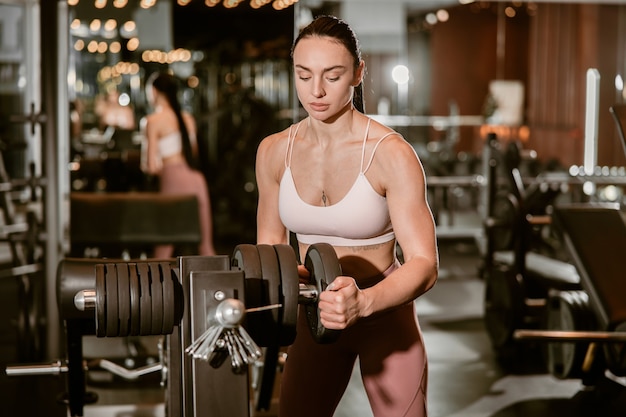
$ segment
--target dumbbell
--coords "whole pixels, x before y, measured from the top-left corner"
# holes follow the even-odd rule
[[[279,346],[286,346],[292,344],[296,335],[296,326],[299,304],[303,304],[311,336],[319,343],[329,343],[335,340],[341,332],[324,328],[320,321],[318,305],[319,295],[337,276],[341,275],[341,268],[333,247],[328,244],[318,243],[310,246],[307,251],[304,264],[310,275],[309,283],[299,283],[298,263],[293,249],[287,245],[240,245],[235,248],[231,265],[244,271],[245,281],[246,305],[249,309],[260,308],[264,306],[282,306],[279,308],[260,311],[246,316],[244,327],[256,342],[265,349],[261,372],[254,376],[252,385],[255,389],[254,403],[257,411],[269,410],[270,406],[279,358]]]
[[[320,343],[328,343],[337,339],[339,331],[324,328],[321,323],[317,306],[319,294],[342,272],[333,246],[326,244],[315,244],[310,246],[305,257],[305,266],[310,272],[310,284],[299,283],[298,264],[294,250],[288,245],[261,245],[241,244],[235,248],[230,268],[238,268],[243,272],[245,280],[245,306],[248,311],[255,311],[246,316],[244,326],[256,343],[262,346],[288,346],[295,340],[298,304],[304,304],[311,335]],[[112,262],[95,265],[95,290],[82,290],[75,296],[75,304],[82,310],[94,308],[96,318],[96,337],[120,337],[170,334],[182,318],[184,307],[182,286],[177,275],[177,269],[168,262]]]
[[[299,283],[298,262],[293,247],[284,244],[274,245],[261,245],[242,244],[235,247],[231,266],[243,270],[245,279],[245,302],[248,309],[261,309],[276,306],[267,310],[247,315],[244,327],[259,346],[286,346],[292,344],[295,338],[298,309],[298,304],[303,304],[311,336],[319,343],[329,343],[335,341],[339,335],[339,331],[325,328],[321,323],[318,306],[319,294],[327,288],[337,276],[341,275],[341,268],[333,247],[324,243],[310,245],[303,264],[310,273],[309,283]]]

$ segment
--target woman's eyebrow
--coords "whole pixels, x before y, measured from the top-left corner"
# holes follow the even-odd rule
[[[326,68],[324,68],[323,71],[324,73],[339,69],[345,69],[345,66],[341,65],[336,65]],[[299,64],[295,64],[295,67],[298,69],[310,72],[312,72],[312,70],[311,69]]]

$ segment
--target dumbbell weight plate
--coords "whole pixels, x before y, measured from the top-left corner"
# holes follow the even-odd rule
[[[260,346],[267,346],[263,350],[263,366],[259,374],[257,381],[258,388],[254,399],[257,411],[265,410],[269,410],[274,389],[278,360],[280,331],[281,327],[280,322],[282,313],[280,309],[273,309],[253,314],[262,314],[264,325],[264,343]],[[261,244],[257,246],[261,263],[264,287],[263,299],[266,305],[271,305],[281,303],[281,272],[279,266],[277,253],[273,246]]]
[[[140,331],[141,318],[140,301],[140,285],[135,264],[128,264],[129,273],[130,305],[130,325],[129,336],[138,336]]]
[[[175,302],[174,285],[170,263],[163,262],[160,264],[163,280],[162,284],[163,292],[163,324],[161,334],[171,334],[174,328],[175,320]]]
[[[118,336],[124,337],[129,335],[130,319],[130,287],[128,265],[125,263],[117,263],[115,266],[117,274],[117,285],[119,321],[119,327]]]
[[[575,316],[576,318],[576,306],[572,297],[568,292],[561,291],[550,295],[548,299],[547,324],[548,330],[555,330],[564,331],[576,329]],[[569,342],[549,342],[547,345],[547,364],[550,374],[560,379],[565,379],[573,377],[573,373],[575,369],[575,358],[576,344]]]
[[[119,334],[119,320],[118,299],[117,276],[115,264],[105,264],[106,294],[106,309],[107,315],[106,336],[111,337],[117,337]]]
[[[298,263],[294,250],[291,246],[284,244],[279,244],[273,246],[277,256],[280,271],[281,285],[281,303],[283,306],[281,310],[280,328],[278,342],[280,346],[287,346],[292,344],[295,340],[298,309],[299,288]]]
[[[626,376],[626,343],[607,343],[604,347],[604,352],[609,370],[615,375],[619,377],[623,377]],[[622,322],[615,327],[614,331],[619,332],[626,332],[626,323]]]
[[[259,257],[258,251],[256,246],[251,244],[239,244],[234,249],[232,257],[231,266],[241,269],[246,277],[255,278],[261,278],[262,274],[261,263]]]
[[[150,274],[151,296],[152,321],[151,332],[152,335],[160,335],[163,327],[163,289],[161,272],[158,263],[154,262],[149,262]]]
[[[515,233],[516,231],[515,225],[520,208],[516,197],[512,194],[504,192],[500,192],[495,196],[492,208],[491,219],[493,223],[493,228],[489,231],[494,251],[511,250],[516,237]]]
[[[95,324],[97,337],[106,337],[106,289],[105,266],[102,264],[95,264],[96,292],[96,303],[95,308],[96,322]]]
[[[587,294],[582,291],[555,291],[550,294],[548,300],[547,323],[548,330],[569,331],[578,331],[593,330],[594,326],[593,314],[589,308]],[[584,374],[583,366],[589,345],[589,343],[581,342],[549,342],[547,346],[547,363],[549,372],[557,378],[564,379],[582,378]]]
[[[152,324],[152,302],[150,292],[150,286],[149,269],[147,263],[137,263],[136,266],[139,278],[140,286],[140,335],[150,335]]]
[[[235,247],[232,257],[231,266],[240,269],[244,274],[244,289],[245,307],[252,308],[264,306],[262,295],[263,291],[262,269],[259,254],[256,246],[249,244],[241,244]],[[255,342],[263,347],[265,341],[264,326],[262,320],[262,312],[246,315],[243,326]]]
[[[270,245],[256,245],[261,263],[262,275],[262,290],[261,305],[274,305],[280,303],[281,275],[276,250]],[[248,317],[256,316],[261,323],[263,331],[262,340],[256,342],[261,346],[272,346],[277,344],[281,327],[280,320],[281,313],[280,309],[273,309],[250,314]]]
[[[505,353],[515,345],[513,334],[515,330],[520,328],[524,318],[525,298],[524,287],[515,270],[506,265],[495,264],[486,272],[485,287],[484,319],[487,332],[493,346],[499,353]]]
[[[334,280],[337,276],[341,275],[341,268],[335,250],[331,245],[323,243],[310,245],[305,258],[305,267],[310,271],[310,283],[316,287],[319,294],[327,288]],[[312,336],[319,343],[330,343],[336,341],[341,331],[325,328],[321,323],[318,305],[317,303],[305,305],[306,316]]]

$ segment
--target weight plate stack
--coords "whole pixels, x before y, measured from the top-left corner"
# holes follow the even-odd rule
[[[573,331],[593,330],[594,325],[593,315],[589,307],[587,294],[583,291],[553,291],[548,295],[547,321],[547,330]],[[583,377],[585,373],[583,366],[590,343],[586,342],[549,342],[546,347],[547,363],[548,371],[554,376],[560,379],[571,379]]]

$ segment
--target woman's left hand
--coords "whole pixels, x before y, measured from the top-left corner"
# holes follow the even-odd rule
[[[347,328],[356,322],[361,316],[361,312],[360,308],[364,296],[363,291],[359,289],[353,277],[339,276],[329,285],[327,289],[320,294],[319,298],[318,307],[320,311],[320,317],[322,325],[327,328],[339,330]]]

